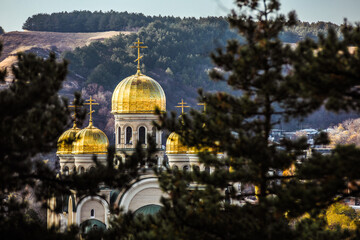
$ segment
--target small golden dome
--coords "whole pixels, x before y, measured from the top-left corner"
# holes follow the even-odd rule
[[[153,79],[148,76],[141,74],[139,70],[135,75],[130,76],[121,81],[117,86],[114,91],[112,97],[112,113],[154,113],[155,108],[158,107],[162,113],[166,111],[166,99],[165,94],[160,84]]]
[[[72,154],[73,148],[73,143],[75,140],[76,138],[76,134],[82,129],[80,129],[75,126],[73,128],[69,129],[62,134],[59,138],[57,144],[58,147],[57,154]]]
[[[188,154],[198,154],[199,152],[199,150],[195,147],[190,147],[188,151]]]
[[[89,126],[83,129],[76,134],[76,139],[74,143],[73,154],[106,154],[109,145],[109,141],[105,133],[99,129],[95,127],[90,122]]]
[[[169,154],[186,154],[188,150],[188,148],[181,143],[180,137],[181,136],[174,132],[172,132],[169,136],[166,143],[166,153]]]

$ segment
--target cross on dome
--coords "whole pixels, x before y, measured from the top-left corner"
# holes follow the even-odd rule
[[[84,105],[89,105],[90,110],[88,114],[90,115],[89,120],[89,126],[92,126],[92,113],[93,113],[96,111],[92,109],[92,106],[95,105],[99,105],[99,103],[96,103],[94,99],[93,100],[91,96],[89,97],[91,98],[85,101],[89,103],[84,103]]]
[[[196,105],[203,106],[203,109],[205,113],[206,111],[206,105],[207,105],[204,101],[203,103],[199,103]]]
[[[77,104],[75,98],[74,101],[70,104],[73,104],[68,106],[70,108],[74,108],[74,114],[72,115],[73,119],[73,128],[76,128],[77,127],[76,122],[77,118],[76,111],[78,107],[79,107],[81,106]]]
[[[175,106],[175,107],[183,109],[182,110],[182,114],[184,114],[184,108],[189,107],[191,106],[186,106],[187,103],[183,101],[183,100],[182,98],[180,103],[179,104],[178,102],[179,106]]]
[[[136,60],[133,61],[135,62],[137,61],[138,62],[137,67],[137,73],[140,74],[140,59],[144,56],[140,56],[140,49],[143,48],[147,48],[147,46],[140,46],[140,45],[145,43],[139,41],[141,40],[138,38],[137,42],[135,42],[133,43],[137,45],[135,46],[131,46],[131,48],[137,48],[138,50],[138,56]]]

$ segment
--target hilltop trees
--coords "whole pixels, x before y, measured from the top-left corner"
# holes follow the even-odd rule
[[[193,17],[184,18],[169,16],[145,16],[144,14],[140,13],[117,12],[112,10],[107,12],[95,11],[94,12],[83,10],[84,11],[60,12],[49,14],[39,13],[28,18],[23,25],[23,29],[33,31],[69,32],[89,32],[112,31],[136,31],[140,29],[156,22],[161,22],[168,25],[172,24],[191,23],[189,24],[201,25],[207,22],[212,24],[224,22],[224,17],[207,17],[197,19]],[[279,36],[284,42],[289,42],[294,43],[304,38],[309,37],[316,40],[319,33],[326,33],[329,28],[334,28],[340,36],[340,28],[335,24],[328,22],[323,22],[311,23],[298,21],[298,23],[294,26],[285,27]]]
[[[246,41],[242,44],[235,40],[228,41],[226,49],[219,49],[211,56],[217,68],[210,73],[215,81],[224,81],[236,91],[240,92],[242,96],[234,96],[223,92],[213,93],[200,92],[200,101],[207,103],[205,113],[193,111],[179,119],[175,116],[161,115],[161,127],[179,133],[187,145],[198,149],[201,163],[212,168],[213,173],[200,172],[195,167],[191,173],[168,169],[158,173],[161,187],[169,196],[162,201],[164,206],[156,216],[144,218],[140,216],[133,218],[128,214],[116,220],[108,233],[111,239],[281,239],[356,239],[358,232],[332,227],[328,230],[324,213],[331,204],[359,194],[358,187],[347,188],[349,183],[356,187],[360,168],[359,149],[354,146],[336,146],[330,155],[322,155],[313,150],[311,158],[304,158],[303,151],[310,147],[303,138],[293,141],[285,139],[278,143],[269,141],[270,130],[279,122],[307,116],[323,106],[329,111],[337,112],[342,111],[360,111],[360,93],[358,89],[360,74],[359,48],[354,54],[350,54],[348,46],[360,46],[360,27],[345,25],[342,31],[344,37],[341,41],[331,28],[326,36],[320,35],[318,43],[308,38],[295,48],[280,43],[279,35],[284,28],[295,26],[297,17],[293,11],[287,17],[279,13],[280,3],[276,0],[236,0],[239,11],[233,11],[228,19],[231,25]],[[329,142],[327,135],[322,133],[316,140],[316,144],[325,144]],[[239,184],[255,186],[256,191],[240,191]],[[283,176],[282,172],[293,166],[297,169],[292,175]],[[224,158],[218,158],[214,151],[227,154]]]
[[[93,12],[87,11],[75,11],[71,12],[63,12],[48,14],[37,14],[29,17],[23,25],[23,29],[27,30],[40,31],[67,32],[89,32],[134,30],[146,25],[153,20],[154,17],[146,16],[140,13],[138,14],[134,13],[122,12],[121,13],[113,11],[106,12],[98,11]]]

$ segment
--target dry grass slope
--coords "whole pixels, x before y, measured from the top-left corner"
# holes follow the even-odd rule
[[[0,69],[8,68],[16,62],[16,53],[26,51],[31,51],[31,49],[43,49],[49,51],[55,47],[58,53],[68,50],[70,50],[87,45],[95,41],[102,41],[108,38],[114,37],[119,34],[130,34],[133,32],[125,31],[112,31],[104,32],[82,33],[69,33],[49,32],[27,31],[13,31],[15,32],[10,32],[0,35],[0,40],[3,44],[3,51],[0,57]]]

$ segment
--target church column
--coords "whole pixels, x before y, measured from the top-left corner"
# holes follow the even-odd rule
[[[138,129],[135,127],[133,127],[133,131],[132,140],[133,138],[132,148],[136,148],[135,147],[138,141]]]
[[[163,160],[163,158],[164,160],[163,155],[159,155],[158,160],[158,164],[157,162],[158,168],[161,168],[162,166]]]
[[[163,132],[161,129],[159,132],[159,148],[162,148],[162,138]]]

